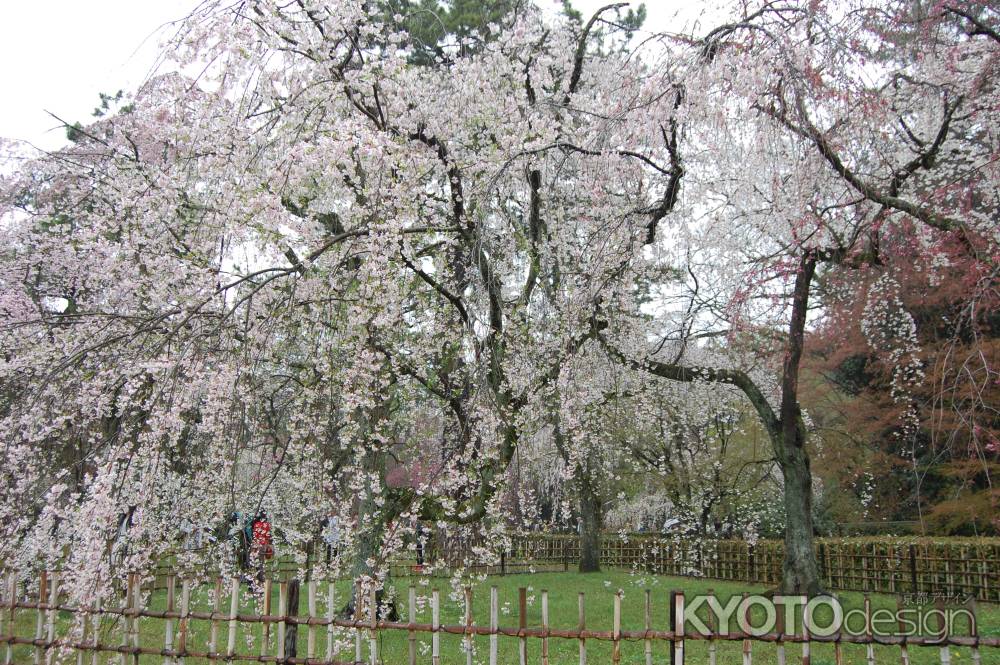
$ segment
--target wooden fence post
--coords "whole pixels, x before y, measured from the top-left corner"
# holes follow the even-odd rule
[[[212,613],[209,652],[209,659],[213,662],[217,661],[218,657],[218,648],[219,616],[221,612],[222,584],[222,577],[217,577],[215,582],[214,595],[214,600]]]
[[[416,622],[416,588],[410,583],[408,590],[408,622],[411,627],[408,631],[408,661],[409,665],[416,665],[416,634],[412,627]],[[331,659],[329,654],[327,660]]]
[[[491,586],[490,599],[490,644],[489,665],[497,665],[498,649],[498,629],[499,628],[498,619],[499,610],[498,603],[498,591],[496,586]]]
[[[52,645],[55,640],[55,622],[57,611],[55,608],[58,604],[58,594],[59,574],[55,571],[51,577],[51,581],[48,598],[48,608],[46,614],[46,661],[47,665],[51,665],[55,655]]]
[[[472,588],[467,585],[464,588],[464,619],[465,629],[464,644],[466,655],[466,665],[473,665],[473,638],[471,630],[473,623],[472,596]]]
[[[232,577],[230,584],[230,604],[229,621],[226,653],[227,659],[231,659],[235,652],[235,647],[237,623],[237,617],[239,605],[240,581],[238,577]]]
[[[716,621],[717,617],[714,611],[709,611],[708,616],[708,626],[710,633],[708,641],[709,665],[716,665],[717,657],[717,650],[715,636],[717,635],[718,627]],[[779,643],[779,665],[784,665],[783,658],[783,649]],[[714,589],[708,587],[707,594],[710,597],[714,597]],[[673,610],[671,610],[671,619],[673,624]]]
[[[190,592],[190,581],[185,578],[182,582],[181,602],[179,624],[179,632],[177,650],[179,655],[178,662],[183,665],[187,648],[188,623]]]
[[[315,647],[316,641],[315,626],[311,620],[317,615],[316,592],[316,580],[310,579],[307,584],[307,609],[309,621],[307,625],[307,651],[306,655],[307,659],[313,659],[315,656]]]
[[[261,604],[262,613],[266,616],[272,616],[272,581],[269,577],[265,577],[263,583],[263,596]],[[271,622],[266,620],[262,622],[261,631],[260,656],[264,656],[268,655],[270,639],[270,634]]]
[[[8,582],[8,632],[10,637],[15,636],[15,613],[17,601],[17,580],[14,573],[8,573]],[[12,643],[7,641],[5,659],[5,665],[12,665]]]
[[[288,584],[287,579],[282,579],[279,583],[279,603],[278,610],[279,620],[277,625],[276,656],[281,663],[285,658],[285,646],[286,624],[288,601]]]
[[[440,599],[439,590],[435,588],[432,591],[432,665],[440,665],[440,637],[439,633],[440,623]]]
[[[526,587],[520,587],[518,591],[519,597],[519,618],[518,622],[519,630],[519,661],[520,665],[527,665],[527,639],[524,633],[527,625]]]
[[[373,579],[369,591],[368,608],[369,606],[369,624],[370,628],[369,635],[369,649],[370,665],[378,665],[378,636],[377,632],[378,612],[378,607],[377,590]]]
[[[674,590],[671,594],[672,598],[671,611],[674,637],[671,655],[671,665],[683,665],[685,656],[684,649],[684,615],[685,599],[683,591],[679,590]]]
[[[166,652],[173,652],[173,639],[174,635],[173,626],[173,619],[169,615],[174,612],[175,598],[175,575],[169,575],[167,579],[167,586],[166,611],[168,615],[165,620],[164,625],[164,646]],[[171,655],[164,655],[164,665],[170,665],[174,659]]]
[[[587,665],[586,638],[582,635],[585,628],[586,621],[585,610],[585,596],[584,592],[578,592],[578,630],[580,634],[579,643],[579,665]]]
[[[900,645],[900,655],[901,665],[910,665],[910,661],[908,652],[907,639],[905,622],[901,611],[903,607],[902,599],[897,597],[897,615],[899,622],[899,630],[902,637],[902,641]]]
[[[48,571],[42,570],[40,580],[38,598],[36,609],[36,628],[34,638],[36,642],[33,659],[34,665],[41,665],[44,654],[44,650],[40,645],[43,635],[43,627],[44,623],[43,606],[46,602],[48,590]]]
[[[329,622],[327,626],[327,637],[326,660],[331,662],[334,657],[334,649],[335,627],[334,621],[336,612],[335,603],[335,580],[332,579],[327,581],[327,618]]]
[[[612,637],[613,641],[612,646],[612,664],[619,665],[621,658],[620,646],[621,632],[621,609],[622,593],[620,590],[615,592],[614,596],[613,619]]]
[[[644,596],[644,626],[646,633],[644,640],[644,645],[645,665],[652,665],[652,642],[649,636],[649,632],[652,627],[651,590],[646,588]]]

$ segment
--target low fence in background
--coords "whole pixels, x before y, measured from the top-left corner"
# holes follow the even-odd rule
[[[500,600],[495,586],[490,589],[488,623],[474,620],[472,588],[465,586],[460,623],[443,624],[440,592],[430,591],[430,623],[418,623],[417,589],[409,587],[406,621],[387,621],[378,617],[375,594],[355,585],[353,617],[337,617],[336,582],[306,582],[307,614],[288,614],[289,582],[280,581],[276,608],[272,606],[272,584],[268,580],[259,596],[250,598],[238,579],[218,580],[207,595],[211,607],[202,610],[194,605],[195,583],[169,576],[165,592],[151,593],[131,574],[119,606],[77,607],[67,604],[60,592],[58,574],[41,574],[34,599],[23,599],[11,575],[0,600],[0,644],[6,644],[6,663],[25,662],[29,656],[36,664],[56,662],[60,656],[75,655],[78,665],[97,662],[98,654],[116,654],[120,664],[146,662],[185,663],[187,659],[232,662],[289,663],[312,665],[378,664],[384,636],[395,636],[400,662],[442,664],[442,636],[456,636],[446,660],[473,665],[475,653],[486,648],[490,665],[514,661],[513,657],[500,658],[501,637],[507,654],[516,642],[517,663],[551,665],[550,642],[565,641],[575,644],[579,663],[584,665],[595,641],[610,644],[610,663],[621,663],[623,643],[640,643],[645,664],[668,661],[674,665],[697,660],[688,656],[689,646],[704,641],[697,661],[714,665],[723,652],[731,658],[738,642],[743,665],[752,665],[755,645],[769,645],[763,656],[770,660],[773,647],[778,664],[797,654],[786,653],[789,644],[798,645],[804,665],[820,649],[832,650],[835,663],[842,664],[845,650],[865,647],[867,664],[874,664],[876,648],[883,657],[887,651],[906,665],[916,649],[924,659],[935,651],[942,665],[951,664],[953,647],[963,649],[977,665],[985,648],[991,659],[999,655],[1000,637],[979,637],[976,620],[970,621],[966,635],[946,634],[931,636],[872,635],[872,607],[865,597],[865,634],[842,632],[821,637],[778,624],[776,630],[754,635],[748,607],[741,607],[741,632],[724,631],[708,617],[709,633],[688,630],[685,621],[685,595],[676,590],[655,607],[652,592],[645,591],[642,627],[627,627],[622,620],[623,592],[614,592],[611,626],[588,626],[585,594],[577,594],[578,620],[572,628],[551,625],[548,592],[541,591],[540,623],[529,625],[527,589],[518,589],[516,625],[500,626]],[[297,655],[287,653],[285,639],[291,625],[298,628]],[[666,629],[654,629],[653,618],[667,614]],[[606,663],[606,646],[591,659]],[[417,641],[430,635],[429,654]],[[577,657],[563,654],[559,663],[575,662]],[[325,598],[326,612],[318,612],[318,600]],[[30,635],[23,635],[18,626],[34,628]],[[79,632],[69,632],[72,625],[81,626]],[[152,609],[154,599],[164,609]]]
[[[919,594],[973,597],[980,601],[1000,602],[1000,539],[957,539],[864,538],[860,539],[818,539],[815,545],[823,585],[830,590],[848,590],[900,594]],[[606,534],[602,541],[600,560],[603,567],[631,569],[657,574],[689,576],[777,585],[781,580],[784,545],[782,541],[761,540],[754,544],[732,540],[703,540],[643,535],[624,537]],[[580,541],[578,535],[524,534],[513,536],[508,550],[498,553],[496,565],[477,565],[472,542],[457,538],[436,540],[430,549],[430,560],[443,562],[449,567],[462,565],[481,572],[502,574],[515,572],[567,570],[575,567],[580,555]]]

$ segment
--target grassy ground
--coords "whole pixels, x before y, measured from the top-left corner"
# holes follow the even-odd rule
[[[517,627],[518,587],[528,588],[528,626],[541,625],[541,589],[548,589],[551,627],[573,629],[577,624],[577,592],[586,592],[587,627],[594,630],[611,630],[614,591],[623,590],[622,627],[635,631],[643,628],[644,589],[652,589],[653,629],[668,630],[668,591],[682,589],[688,599],[713,589],[723,603],[731,594],[762,592],[764,587],[719,581],[635,575],[616,570],[592,574],[548,573],[494,577],[474,583],[474,619],[478,625],[489,625],[489,586],[498,586],[501,626]],[[431,623],[430,590],[434,585],[442,591],[441,621],[445,624],[462,624],[464,611],[460,593],[454,594],[448,579],[419,580],[417,623]],[[380,661],[392,665],[407,663],[406,631],[383,631],[379,640]],[[551,665],[575,665],[578,661],[578,641],[552,638],[548,641]],[[164,621],[147,617],[139,622],[142,646],[161,649],[164,643]],[[441,634],[442,665],[466,663],[461,636]],[[1000,606],[983,604],[979,606],[980,635],[1000,636]],[[237,652],[259,654],[261,627],[257,625],[238,631]],[[188,648],[206,652],[212,626],[206,621],[192,621]],[[737,665],[742,662],[742,644],[738,641],[718,644],[717,661],[720,665]],[[611,642],[588,639],[587,648],[589,663],[611,663]],[[928,665],[941,662],[938,647],[910,647],[910,658],[913,665]],[[15,622],[18,637],[33,637],[37,620],[33,610],[19,610]],[[499,637],[499,662],[518,663],[518,639]],[[644,663],[643,642],[622,642],[622,664]],[[687,663],[708,663],[708,645],[703,641],[687,641]],[[833,645],[812,644],[812,665],[834,665]],[[759,663],[776,663],[775,645],[753,642],[753,660]],[[877,663],[900,663],[899,647],[875,647]],[[866,663],[864,646],[843,645],[844,663]],[[353,634],[339,631],[340,659],[350,660],[354,655]],[[418,663],[431,663],[430,634],[418,634]],[[192,596],[192,609],[207,611],[211,608],[210,589],[202,588]],[[402,618],[406,620],[407,588],[413,579],[398,579],[396,586]],[[120,644],[122,627],[105,622],[102,643]],[[487,663],[489,638],[476,637],[474,662]],[[654,663],[669,662],[669,642],[653,642]],[[541,663],[541,639],[528,639],[528,663]],[[968,649],[950,648],[953,664],[972,663],[972,654]],[[33,648],[19,645],[13,652],[15,663],[31,663]],[[1000,649],[982,649],[982,664],[1000,665]],[[862,607],[862,594],[837,593],[846,607]],[[895,609],[896,599],[889,596],[872,596],[873,607]],[[149,610],[164,610],[165,594],[160,591],[148,599]],[[326,629],[316,628],[317,656],[324,656],[326,648]],[[259,611],[249,594],[241,601],[241,612],[252,613]],[[799,645],[787,645],[788,663],[799,661]],[[223,621],[219,628],[220,651],[225,649],[228,627]],[[322,588],[317,609],[320,616],[326,615],[326,592]],[[306,655],[306,630],[299,630],[299,655]],[[63,612],[56,629],[63,632],[69,627],[70,615]],[[347,598],[347,585],[338,585],[336,607]],[[145,656],[140,663],[163,663],[162,656]],[[118,662],[117,655],[103,654],[99,662]],[[222,602],[223,612],[229,611],[228,595]],[[362,657],[368,659],[367,634]],[[307,607],[304,588],[301,609]],[[187,664],[204,662],[189,657]],[[278,594],[274,589],[275,609]]]

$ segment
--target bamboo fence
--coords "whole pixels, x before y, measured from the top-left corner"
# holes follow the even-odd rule
[[[919,539],[864,538],[860,539],[820,539],[816,541],[817,559],[823,584],[828,589],[955,598],[967,596],[981,601],[1000,602],[1000,539]],[[756,544],[733,540],[701,540],[640,535],[630,536],[606,535],[602,540],[600,559],[602,566],[646,571],[655,574],[704,577],[723,580],[776,584],[781,580],[784,549],[782,541],[760,540]],[[565,570],[575,566],[580,557],[580,541],[576,535],[524,534],[512,538],[510,548],[498,554],[495,565],[481,566],[467,563],[467,567],[489,573]],[[431,557],[453,567],[473,561],[472,542],[441,540],[431,550]]]
[[[529,625],[526,588],[518,589],[516,625],[500,625],[498,589],[490,587],[488,625],[478,625],[473,618],[473,588],[465,586],[463,621],[454,625],[441,623],[441,594],[434,588],[430,594],[431,623],[416,623],[416,587],[409,586],[407,621],[389,621],[380,617],[375,591],[355,584],[353,617],[335,614],[335,582],[307,581],[307,614],[290,614],[288,581],[280,581],[277,607],[272,607],[269,579],[256,606],[260,613],[241,613],[241,581],[215,579],[212,611],[197,610],[192,606],[193,582],[169,577],[165,609],[155,611],[144,605],[149,599],[138,576],[130,574],[119,604],[111,607],[98,601],[88,608],[69,605],[62,597],[58,574],[41,573],[33,599],[20,596],[14,575],[8,576],[1,602],[0,644],[5,645],[4,664],[12,665],[16,647],[27,648],[35,665],[47,665],[75,657],[76,665],[96,664],[101,653],[122,665],[154,662],[175,665],[191,660],[315,665],[380,664],[380,636],[393,632],[407,641],[406,663],[442,665],[442,635],[459,636],[467,665],[471,665],[485,642],[486,662],[496,665],[499,661],[499,639],[516,640],[518,665],[534,662],[551,665],[550,642],[566,640],[577,645],[580,665],[588,663],[588,645],[596,641],[610,642],[612,665],[621,664],[623,642],[642,643],[645,665],[657,662],[684,665],[691,641],[708,641],[707,664],[716,665],[718,644],[741,642],[743,665],[752,665],[755,644],[774,644],[779,665],[794,657],[787,645],[799,645],[803,665],[809,665],[811,648],[817,643],[834,643],[836,665],[843,663],[843,644],[865,644],[868,665],[875,664],[875,652],[895,651],[903,665],[909,665],[911,649],[937,649],[941,665],[951,665],[952,647],[970,651],[972,663],[979,665],[983,649],[996,658],[1000,637],[979,636],[974,619],[965,635],[908,636],[872,634],[871,604],[865,599],[866,631],[820,636],[778,624],[776,631],[754,631],[748,606],[739,608],[739,631],[722,630],[708,617],[709,632],[687,629],[684,592],[674,590],[655,608],[651,591],[645,591],[643,627],[626,627],[622,621],[622,591],[614,593],[611,627],[588,627],[585,595],[578,593],[578,623],[572,628],[550,626],[548,591],[541,590],[541,623]],[[306,633],[304,653],[286,653],[285,635],[292,625]],[[24,612],[34,613],[34,633],[28,636],[17,634],[17,620]],[[195,622],[206,622],[211,626],[207,643],[195,644],[192,628]],[[149,644],[149,622],[160,621],[162,647]],[[669,616],[665,630],[652,628],[653,614]],[[417,647],[417,635],[430,637],[429,655]],[[238,634],[261,635],[254,646],[236,639]],[[318,613],[317,596],[326,593],[326,613]],[[103,631],[98,628],[107,617],[114,620],[114,631]],[[145,640],[140,640],[140,621],[147,627]]]

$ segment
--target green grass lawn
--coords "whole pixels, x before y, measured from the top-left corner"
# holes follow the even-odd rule
[[[578,591],[586,594],[587,628],[595,630],[611,630],[615,590],[623,590],[622,627],[630,631],[643,629],[645,588],[652,591],[653,629],[669,630],[669,590],[682,589],[688,599],[711,588],[723,602],[732,594],[763,592],[764,587],[711,580],[637,575],[615,570],[592,574],[544,573],[492,577],[474,583],[473,607],[475,623],[486,627],[489,621],[489,586],[498,586],[501,626],[518,626],[518,587],[528,588],[528,626],[541,626],[541,590],[548,589],[551,627],[573,629],[577,624]],[[462,624],[464,611],[460,592],[453,595],[450,579],[399,578],[395,588],[402,620],[407,620],[407,587],[415,582],[420,606],[415,620],[419,623],[431,623],[430,589],[437,586],[442,594],[441,621],[445,624]],[[383,631],[379,639],[380,660],[390,665],[406,665],[408,649],[405,631]],[[549,638],[550,662],[554,665],[578,663],[578,640]],[[161,649],[164,643],[164,620],[145,618],[139,621],[142,646]],[[978,610],[980,635],[1000,636],[1000,606],[981,604]],[[461,636],[441,634],[442,664],[466,663]],[[261,625],[248,626],[237,634],[237,652],[260,654]],[[191,621],[188,649],[206,652],[212,626],[208,621]],[[717,659],[718,665],[742,664],[742,642],[718,642]],[[611,663],[611,645],[608,641],[591,639],[587,642],[588,663]],[[33,637],[36,623],[34,610],[18,610],[15,624],[18,637]],[[645,663],[643,641],[623,641],[621,663]],[[917,665],[941,662],[938,647],[910,647],[911,662]],[[687,663],[708,663],[708,644],[702,640],[690,640],[686,642]],[[518,663],[518,638],[499,637],[499,662]],[[812,644],[812,665],[834,665],[833,645]],[[775,645],[753,642],[753,660],[759,663],[776,663]],[[339,659],[350,660],[354,653],[352,631],[338,630]],[[202,587],[192,594],[192,610],[208,611],[211,607],[211,588]],[[107,619],[103,625],[102,644],[120,644],[122,626]],[[865,646],[843,645],[844,663],[866,663]],[[877,663],[900,663],[899,647],[875,647]],[[418,633],[418,663],[431,663],[430,633]],[[484,636],[474,639],[475,663],[488,663],[489,638]],[[669,663],[669,643],[653,641],[653,662]],[[541,639],[528,638],[528,662],[541,663]],[[14,650],[14,663],[32,663],[32,647],[18,645]],[[970,649],[950,648],[952,663],[973,663]],[[327,633],[325,627],[316,627],[316,656],[325,656]],[[846,607],[861,607],[863,595],[849,592],[837,594]],[[983,649],[982,664],[1000,665],[1000,649]],[[872,596],[873,608],[895,608],[896,598],[889,596]],[[162,590],[148,599],[149,610],[163,610],[167,598]],[[319,584],[317,615],[325,616],[327,609],[325,584]],[[785,647],[789,664],[801,660],[801,646],[792,643]],[[241,601],[241,613],[259,612],[254,599],[247,594]],[[219,650],[225,650],[229,624],[219,622]],[[337,584],[335,606],[341,606],[347,597],[348,585]],[[298,634],[299,656],[305,657],[307,632],[303,627]],[[68,628],[71,616],[64,612],[56,626],[61,635]],[[140,663],[163,663],[163,656],[144,656]],[[118,655],[102,654],[99,663],[118,662]],[[300,605],[304,614],[308,605],[304,586]],[[368,635],[364,635],[363,658],[368,659]],[[222,612],[229,612],[228,593],[224,594]],[[278,592],[275,586],[273,612],[277,613]],[[205,662],[188,657],[187,663]],[[277,627],[272,627],[272,650],[274,637]],[[5,654],[0,646],[0,663]],[[8,632],[5,615],[4,633]]]

